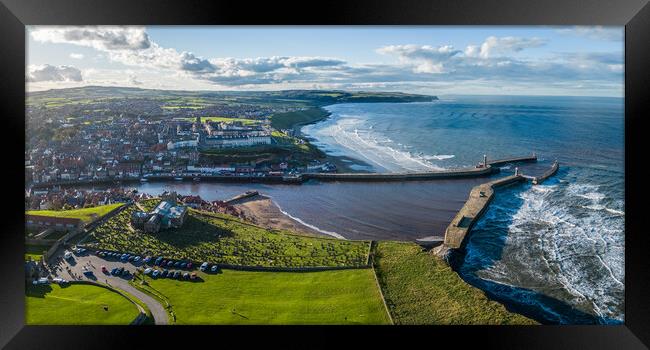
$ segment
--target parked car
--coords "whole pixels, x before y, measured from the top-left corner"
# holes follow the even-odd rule
[[[204,271],[209,267],[208,262],[204,262],[200,265],[199,269],[200,271]]]
[[[122,273],[122,276],[127,277],[125,276],[129,276],[130,272],[129,270],[125,269],[124,269]]]
[[[162,271],[161,276],[162,277],[167,277],[168,273],[168,269],[167,271],[166,269]]]
[[[135,256],[131,255],[130,255],[127,260],[132,262],[133,261],[134,261]]]
[[[119,267],[117,271],[117,275],[121,275],[125,269],[123,268],[125,267]]]
[[[156,265],[156,266],[160,265],[160,262],[164,259],[161,257],[159,257],[155,260],[154,265]]]
[[[121,261],[127,261],[129,256],[129,255],[125,253],[126,254],[123,254],[120,258]]]
[[[89,270],[85,270],[84,272],[83,270],[83,274],[87,276],[92,276],[93,274],[93,272]]]
[[[183,272],[183,279],[188,279],[189,277],[189,273],[185,272],[184,274]]]
[[[190,262],[188,262],[186,266],[189,270],[190,269],[192,268],[192,263]]]
[[[160,273],[158,270],[153,270],[152,274],[152,278],[153,276],[154,278],[158,276]]]
[[[180,266],[180,268],[185,269],[186,267],[186,263],[181,263]]]
[[[66,250],[64,253],[64,258],[67,259],[71,259],[72,257],[72,253],[70,251]]]
[[[144,270],[144,274],[147,275],[151,273],[152,271],[152,269],[151,268],[147,268]]]
[[[174,278],[179,278],[181,274],[180,271],[175,271],[173,277]]]
[[[142,259],[138,256],[135,256],[133,260],[133,261],[137,263],[138,262]]]
[[[151,256],[146,256],[143,260],[144,263],[149,263],[150,259],[151,261]]]
[[[174,265],[173,260],[172,262],[171,260],[167,262],[167,266],[170,267]]]
[[[197,276],[196,272],[192,272],[190,275],[190,279],[193,280],[195,280]]]
[[[160,264],[160,266],[166,266],[167,264],[167,260],[165,260],[163,259]]]
[[[210,272],[217,272],[218,268],[218,267],[217,265],[213,265],[210,270],[212,271]]]
[[[116,275],[118,270],[118,268],[113,268],[110,273],[112,275]]]
[[[102,265],[101,267],[101,271],[104,273],[107,273],[108,271],[106,267]]]
[[[181,262],[179,261],[177,261],[174,265],[174,267],[178,267],[177,268],[181,266]]]

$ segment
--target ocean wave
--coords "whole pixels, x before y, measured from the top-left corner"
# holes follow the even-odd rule
[[[624,311],[622,305],[624,289],[624,262],[621,255],[624,248],[624,223],[621,217],[624,212],[609,208],[601,203],[605,197],[597,185],[580,183],[558,183],[551,185],[530,186],[523,191],[507,190],[513,192],[498,197],[476,228],[481,239],[471,239],[464,269],[477,269],[476,277],[486,281],[532,290],[569,303],[580,310],[594,315],[607,322],[624,319]],[[540,300],[533,298],[527,302],[532,302],[550,317],[559,317]],[[496,261],[480,256],[496,249],[504,250]],[[497,232],[502,231],[505,242],[495,246],[485,241],[499,240]],[[522,302],[515,294],[505,293],[516,302]],[[575,206],[571,204],[589,199],[589,204]],[[564,314],[561,322],[571,322]],[[496,222],[492,217],[503,219]]]
[[[455,157],[455,155],[433,155],[429,156],[423,156],[424,159],[431,160],[443,160],[450,159]]]
[[[319,128],[312,128],[302,130],[316,139],[320,139],[320,143],[327,144],[329,149],[335,148],[335,144],[346,149],[356,156],[389,171],[415,171],[438,170],[445,169],[430,162],[430,160],[442,160],[454,157],[453,155],[422,156],[406,150],[410,148],[382,134],[372,130],[363,117],[345,114],[333,117],[322,123]]]

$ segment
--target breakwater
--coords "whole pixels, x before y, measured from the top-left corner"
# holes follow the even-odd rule
[[[373,173],[305,173],[296,175],[266,176],[240,175],[204,175],[198,176],[194,174],[170,174],[150,175],[142,177],[148,181],[191,181],[220,182],[251,183],[271,183],[298,184],[311,179],[326,181],[378,181],[382,182],[395,181],[424,180],[476,177],[487,176],[499,172],[499,166],[510,163],[533,162],[538,160],[534,153],[532,156],[525,156],[489,161],[484,157],[484,161],[475,167],[435,171],[419,172]],[[96,179],[80,180],[68,180],[34,184],[31,188],[38,189],[59,186],[65,187],[72,186],[102,184],[112,184],[131,183],[141,181],[141,178],[129,178]]]
[[[532,162],[537,161],[537,156],[534,154],[530,156],[514,157],[504,159],[489,161],[484,156],[484,161],[475,167],[446,170],[421,172],[385,173],[306,173],[301,175],[302,180],[314,179],[336,181],[398,181],[421,180],[429,180],[474,177],[488,176],[501,171],[498,167],[509,163]]]
[[[464,205],[459,211],[447,228],[445,232],[444,245],[448,248],[456,249],[461,248],[465,237],[484,212],[494,196],[494,188],[524,181],[526,180],[522,175],[517,174],[509,176],[474,187],[471,191],[468,199]]]
[[[476,186],[471,191],[468,199],[453,219],[445,231],[443,244],[434,250],[434,253],[440,256],[445,256],[450,249],[459,249],[463,247],[467,235],[475,224],[483,214],[494,197],[494,192],[496,188],[530,180],[535,185],[541,184],[545,180],[557,173],[559,168],[559,164],[556,160],[548,171],[538,177],[525,176],[516,170],[514,175],[505,177]],[[504,164],[513,162],[511,159],[485,163],[488,164]],[[422,238],[422,243],[430,243],[428,238]]]
[[[550,169],[545,172],[545,173],[538,177],[534,177],[531,182],[535,185],[538,185],[550,177],[556,174],[559,169],[559,164],[557,160],[553,163],[553,164]]]

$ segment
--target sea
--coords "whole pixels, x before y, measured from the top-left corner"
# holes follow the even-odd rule
[[[622,98],[594,97],[497,96],[445,96],[434,102],[337,104],[325,107],[332,114],[327,120],[302,127],[302,133],[332,157],[341,156],[352,170],[380,172],[404,172],[449,169],[474,166],[486,156],[489,160],[536,153],[538,163],[504,165],[495,177],[511,175],[517,166],[525,175],[540,175],[556,160],[560,163],[559,173],[540,185],[521,184],[498,190],[492,203],[472,231],[462,258],[455,268],[461,277],[510,309],[548,324],[615,324],[624,322],[624,246],[625,224],[624,181],[624,102]],[[229,198],[246,190],[255,189],[273,198],[283,212],[326,235],[348,239],[384,239],[409,241],[428,236],[443,236],[446,227],[467,198],[471,187],[487,182],[487,178],[375,183],[320,182],[313,180],[301,185],[187,183],[148,183],[137,185],[142,192],[157,193],[167,190],[197,194],[208,200]]]

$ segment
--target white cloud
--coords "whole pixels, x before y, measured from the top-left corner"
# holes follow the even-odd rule
[[[474,57],[487,58],[514,52],[519,52],[527,48],[534,48],[542,46],[546,44],[546,40],[534,37],[535,38],[505,37],[501,37],[489,36],[480,46],[474,45],[468,45],[464,52],[466,57]]]
[[[557,32],[561,34],[572,35],[588,38],[593,40],[616,41],[622,41],[624,37],[624,32],[623,27],[614,27],[592,26],[575,26],[571,28],[566,28],[558,29]]]
[[[79,53],[70,53],[69,56],[70,58],[75,59],[79,59],[79,60],[84,58],[84,55]]]
[[[379,48],[375,52],[386,55],[397,55],[400,62],[408,64],[411,63],[415,64],[413,71],[419,73],[441,73],[445,72],[444,63],[462,52],[455,49],[450,45],[434,47],[426,45],[422,46],[412,45],[391,45]]]
[[[54,81],[61,82],[74,81],[79,82],[83,80],[80,70],[72,66],[63,65],[59,66],[54,66],[47,64],[43,65],[29,65],[27,73],[26,80],[33,82]]]
[[[419,84],[436,84],[443,87],[445,82],[464,83],[479,81],[488,86],[527,84],[554,84],[567,81],[567,86],[577,86],[580,81],[597,80],[611,82],[622,76],[622,56],[608,53],[575,54],[559,54],[546,60],[531,61],[515,54],[523,50],[546,45],[546,40],[540,38],[502,37],[489,36],[481,43],[466,46],[462,51],[450,45],[433,46],[427,45],[388,45],[374,50],[379,54],[397,57],[398,63],[388,64],[352,64],[341,59],[329,57],[280,56],[250,58],[202,57],[192,53],[164,47],[150,39],[144,28],[138,27],[39,27],[30,30],[30,35],[38,42],[64,43],[94,48],[105,59],[125,65],[129,69],[84,70],[83,81],[87,84],[107,84],[165,88],[174,87],[204,89],[253,89],[308,88],[312,86],[381,89],[387,89]],[[81,82],[81,74],[63,73],[53,74],[53,68],[45,67],[28,72],[28,79],[55,79],[73,81],[78,77]],[[83,58],[83,55],[72,53],[71,58]],[[97,54],[88,54],[92,59],[97,59]]]
[[[127,27],[105,26],[58,27],[43,26],[29,31],[33,39],[40,42],[66,43],[90,47],[103,51],[112,50],[139,50],[149,48],[151,43],[144,27]]]

